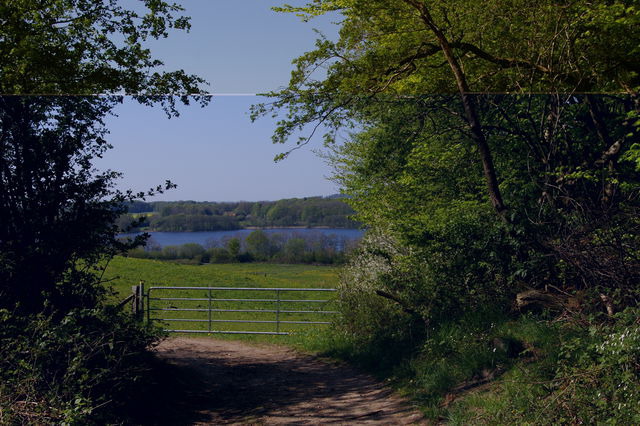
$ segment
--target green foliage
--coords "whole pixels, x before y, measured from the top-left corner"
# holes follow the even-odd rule
[[[177,4],[155,0],[145,0],[138,2],[138,8],[129,8],[115,0],[47,0],[43,1],[25,0],[16,0],[0,5],[0,55],[4,58],[0,67],[0,94],[77,94],[116,93],[121,92],[149,95],[156,95],[198,93],[203,80],[196,76],[186,74],[183,70],[167,72],[161,71],[163,63],[153,57],[145,42],[166,37],[174,30],[190,30],[189,18],[177,15],[184,9]]]
[[[476,299],[507,296],[523,288],[552,285],[572,291],[585,288],[614,297],[621,306],[634,303],[635,284],[640,276],[639,243],[637,229],[638,177],[631,165],[635,162],[634,145],[640,136],[634,124],[639,105],[634,97],[561,94],[608,90],[634,92],[637,87],[638,59],[628,53],[637,49],[632,34],[637,34],[637,2],[610,2],[602,6],[582,1],[560,6],[541,2],[451,2],[319,0],[304,6],[278,9],[311,17],[337,9],[344,16],[339,41],[318,40],[315,50],[298,58],[288,87],[272,95],[274,103],[254,107],[254,118],[267,113],[284,112],[285,116],[273,136],[274,142],[283,142],[310,123],[326,127],[325,142],[335,142],[336,131],[343,126],[359,130],[332,151],[337,180],[342,184],[360,220],[368,226],[388,230],[417,257],[405,269],[419,272],[422,277],[405,279],[424,289],[440,288],[450,302],[443,305],[454,309]],[[413,310],[433,301],[414,298],[409,285],[403,284],[393,297],[413,301]],[[550,94],[538,96],[468,95],[486,90],[511,92],[544,91]],[[321,81],[312,79],[312,71],[326,64],[327,74]],[[396,277],[388,277],[386,287],[398,286]],[[422,95],[445,92],[459,95]]]
[[[224,248],[216,247],[218,248],[212,248],[207,251],[208,261],[202,263],[227,263],[232,262],[237,260],[238,257],[237,253],[234,257],[230,252],[230,251]]]
[[[45,309],[51,313],[58,310],[63,314],[72,308],[93,306],[100,298],[101,290],[90,266],[104,257],[129,247],[115,240],[116,229],[113,223],[122,210],[120,205],[132,195],[113,191],[111,185],[118,174],[113,172],[93,173],[91,161],[94,157],[102,155],[109,146],[103,137],[102,119],[111,107],[111,101],[92,98],[71,97],[57,98],[27,97],[1,97],[0,102],[0,125],[3,137],[0,143],[0,250],[3,254],[0,270],[0,307],[19,313],[38,313]]]
[[[233,217],[217,216],[176,214],[168,216],[151,216],[147,227],[151,230],[170,232],[201,231],[208,231],[229,230],[240,229],[237,222]]]
[[[252,232],[246,237],[245,242],[247,249],[247,251],[250,255],[258,260],[266,260],[271,256],[272,252],[272,248],[269,239],[265,233],[261,230],[257,230]]]
[[[355,94],[384,90],[402,93],[439,93],[456,91],[451,70],[442,64],[445,58],[435,29],[447,36],[453,54],[465,70],[474,92],[533,91],[551,92],[560,88],[574,88],[579,83],[581,90],[602,91],[618,91],[638,86],[637,49],[639,10],[637,0],[623,0],[597,4],[585,0],[566,4],[552,4],[542,1],[515,1],[508,3],[501,1],[471,2],[466,0],[421,2],[405,0],[382,1],[344,0],[317,0],[304,7],[285,6],[274,10],[298,14],[306,20],[325,13],[338,11],[342,16],[339,42],[334,43],[319,39],[315,50],[295,60],[299,68],[292,75],[290,87],[335,88]],[[329,64],[329,72],[324,84],[306,78],[313,67],[324,62]],[[433,26],[428,25],[427,14]]]
[[[376,290],[386,290],[386,278],[392,275],[397,262],[396,258],[400,255],[399,249],[393,240],[383,235],[376,235],[371,231],[362,241],[361,247],[351,261],[342,271],[340,276],[339,299],[339,306],[344,330],[356,341],[361,341],[365,346],[370,342],[392,338],[399,334],[400,339],[404,338],[410,320],[403,313],[400,305],[382,297],[376,294]],[[409,296],[402,303],[410,303]]]
[[[617,315],[614,321],[606,325],[592,319],[579,324],[551,324],[530,318],[509,325],[509,333],[525,343],[523,357],[485,392],[465,395],[450,407],[448,417],[455,424],[483,423],[500,424],[525,423],[535,425],[558,424],[635,424],[638,420],[638,392],[640,388],[640,377],[638,373],[638,340],[637,309],[633,308]]]
[[[639,310],[630,308],[618,314],[614,325],[604,325],[594,324],[590,329],[588,334],[571,339],[563,344],[554,390],[549,397],[551,401],[543,412],[546,420],[557,422],[605,422],[611,424],[634,424],[640,422],[640,413],[638,409],[640,405],[640,327],[637,320]]]
[[[237,259],[240,253],[240,249],[241,245],[240,240],[237,238],[230,238],[226,245],[226,248],[232,260],[233,259]]]
[[[454,295],[461,284],[470,281],[481,287],[516,291],[524,285],[536,287],[548,284],[566,288],[592,288],[616,296],[622,304],[629,303],[639,272],[637,222],[635,218],[638,207],[638,176],[631,162],[618,160],[628,158],[638,134],[627,114],[635,108],[632,99],[624,97],[575,97],[562,100],[555,96],[492,96],[475,97],[481,119],[485,122],[503,197],[510,210],[506,224],[491,211],[487,198],[481,164],[463,123],[451,113],[463,109],[460,101],[451,96],[435,96],[389,102],[374,106],[368,111],[370,123],[350,141],[335,149],[332,157],[337,175],[361,221],[369,225],[391,230],[402,242],[423,253],[428,260],[417,263],[434,265],[428,272]],[[563,124],[556,130],[544,127],[552,114]],[[597,125],[608,135],[606,143],[594,129]]]
[[[321,123],[326,130],[325,142],[334,142],[338,128],[354,129],[360,119],[359,112],[378,102],[385,103],[389,98],[418,97],[426,94],[466,92],[551,93],[594,92],[637,93],[640,82],[637,49],[639,9],[636,0],[612,1],[602,5],[584,0],[563,4],[553,4],[543,1],[499,1],[471,2],[467,0],[422,2],[410,0],[318,0],[305,7],[284,7],[277,10],[301,14],[307,18],[337,10],[342,15],[339,41],[334,42],[321,38],[316,43],[316,48],[294,60],[296,66],[287,88],[268,94],[276,100],[268,104],[254,105],[252,118],[268,114],[282,114],[282,119],[272,137],[274,142],[283,143],[308,125]],[[326,77],[318,81],[313,72],[320,68],[327,69]],[[309,138],[301,137],[294,146],[309,143]],[[468,87],[461,89],[461,80]],[[451,56],[444,54],[448,47]],[[455,76],[454,67],[460,72]]]
[[[306,247],[306,241],[301,238],[292,238],[288,240],[283,248],[283,258],[288,260],[287,264],[288,263],[297,263],[301,262],[304,258]]]
[[[188,30],[189,19],[178,15],[182,8],[161,0],[141,0],[134,11],[117,0],[16,0],[0,4],[0,93],[7,95],[33,95],[0,97],[0,332],[0,424],[99,424],[129,422],[127,403],[135,401],[147,362],[145,350],[158,336],[111,307],[103,306],[108,294],[101,279],[100,263],[144,241],[141,236],[128,245],[117,240],[117,219],[133,201],[174,186],[170,182],[144,194],[114,190],[118,172],[96,170],[92,163],[111,147],[105,139],[104,119],[123,98],[96,94],[132,93],[144,105],[162,104],[168,115],[177,115],[176,98],[165,94],[199,93],[203,79],[181,71],[162,71],[163,64],[143,45],[150,40],[166,37],[171,30]],[[184,105],[195,99],[205,106],[208,97],[180,98]]]
[[[200,256],[204,254],[205,250],[201,245],[193,243],[187,243],[189,244],[184,244],[180,247],[178,252],[178,256],[184,258],[195,258],[196,256]]]
[[[629,147],[629,149],[621,158],[624,160],[629,161],[635,164],[636,171],[640,172],[640,143],[635,143]]]
[[[253,119],[266,114],[281,114],[282,119],[271,139],[282,144],[310,124],[323,131],[337,175],[359,220],[371,231],[341,277],[342,315],[335,353],[408,380],[411,391],[422,396],[434,419],[443,415],[456,424],[638,423],[636,327],[606,318],[604,313],[636,306],[640,268],[638,142],[638,0],[563,3],[523,2],[316,0],[305,6],[285,6],[277,10],[299,14],[305,19],[335,10],[343,14],[339,41],[318,40],[315,49],[297,58],[288,88],[269,94],[275,101],[253,107]],[[593,315],[591,336],[570,320],[566,328],[549,322],[550,317],[505,319],[517,291],[534,288],[561,302],[554,308],[584,324],[584,314]],[[487,371],[488,397],[481,392],[465,395],[482,380]],[[449,411],[442,400],[447,391],[462,400]],[[470,95],[474,92],[544,93],[548,95]],[[340,129],[352,130],[342,145],[337,144]],[[282,155],[309,142],[314,130]],[[314,79],[318,67],[327,69],[321,80]],[[572,297],[580,302],[572,308],[567,305]],[[612,95],[586,94],[609,91]]]
[[[116,254],[141,243],[145,238],[137,238],[129,244],[116,240],[118,229],[114,223],[126,202],[144,195],[113,190],[113,182],[119,175],[113,171],[98,172],[93,169],[92,160],[102,155],[109,146],[104,137],[103,118],[118,99],[73,97],[1,97],[0,102],[0,126],[2,130],[0,168],[0,361],[0,423],[66,423],[73,424],[124,421],[128,414],[117,414],[141,381],[145,348],[158,337],[113,308],[105,307],[103,303],[108,294],[100,276],[100,263]]]
[[[446,321],[422,331],[413,328],[408,315],[404,314],[404,324],[397,319],[389,324],[397,331],[392,335],[390,327],[380,327],[386,334],[379,333],[377,339],[368,339],[351,332],[349,323],[338,323],[333,334],[316,341],[316,348],[325,354],[349,360],[399,388],[411,397],[431,420],[448,420],[455,424],[492,424],[535,423],[536,411],[531,408],[538,398],[548,394],[544,384],[550,383],[555,374],[562,340],[575,337],[576,333],[570,328],[564,329],[541,318],[527,315],[516,319],[491,304],[473,311],[469,311],[455,320]],[[386,320],[389,316],[383,309],[382,315]],[[397,316],[403,315],[396,307]],[[365,303],[371,303],[366,299],[361,299]]]
[[[138,225],[146,230],[171,232],[232,230],[247,227],[275,227],[282,226],[354,228],[359,225],[350,218],[354,211],[340,199],[315,197],[300,199],[289,199],[270,202],[245,202],[227,203],[205,202],[159,202],[143,203],[144,207],[140,207],[140,203],[130,205],[136,210],[143,208],[149,213],[146,220]],[[121,217],[118,222],[121,229],[125,229],[139,215],[129,214]]]
[[[159,337],[157,332],[142,326],[130,317],[110,307],[72,310],[59,320],[41,316],[30,319],[19,318],[4,310],[0,311],[0,421],[4,424],[101,424],[127,421],[127,412],[133,412],[144,380],[148,380],[145,348]]]

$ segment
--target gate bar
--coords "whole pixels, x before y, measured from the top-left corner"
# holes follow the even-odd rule
[[[149,310],[158,311],[170,311],[201,312],[242,312],[249,313],[247,312],[262,313],[308,313],[331,314],[336,314],[340,312],[336,311],[305,311],[283,310],[252,310],[248,309],[244,310],[240,309],[216,309],[194,308],[153,308]]]
[[[274,324],[278,322],[282,324],[331,324],[331,322],[319,321],[289,321],[283,320],[279,321],[267,320],[219,320],[215,319],[210,322],[219,323],[265,323]],[[166,318],[155,318],[154,320],[158,321],[173,322],[208,322],[208,320],[202,319],[186,319],[176,318],[172,319]]]
[[[168,286],[155,286],[150,288],[147,290],[158,289],[169,289],[192,290],[243,290],[266,291],[274,291],[278,290],[285,291],[310,291],[333,292],[337,291],[336,289],[318,288],[278,288],[256,287],[190,287]]]
[[[250,331],[217,331],[197,330],[190,330],[168,329],[163,330],[168,332],[187,333],[196,333],[219,334],[251,334],[274,335],[288,335],[291,333],[285,332],[272,332]]]
[[[147,299],[147,322],[155,321],[176,322],[208,322],[207,330],[164,329],[166,331],[184,333],[246,334],[287,335],[291,333],[280,331],[280,324],[330,324],[330,322],[322,321],[284,321],[280,320],[280,314],[340,314],[336,311],[310,310],[281,310],[281,303],[326,303],[330,300],[306,299],[281,299],[281,292],[303,291],[308,292],[336,292],[338,289],[318,288],[288,288],[276,287],[272,288],[262,287],[204,287],[158,286],[148,287],[146,294],[142,293]],[[276,331],[231,331],[213,330],[213,323],[243,323],[276,324]],[[258,299],[214,298],[212,292],[217,291],[267,291],[276,293],[276,299]],[[212,319],[212,312],[276,313],[275,320],[238,320]],[[230,302],[259,302],[276,303],[276,309],[213,309],[213,301]],[[173,290],[206,291],[206,298],[158,297],[151,297],[151,290]],[[169,318],[152,318],[150,310],[157,311],[207,312],[207,319]],[[201,308],[179,308],[175,307],[165,308],[152,308],[150,303],[154,300],[165,301],[192,301],[207,302],[207,309]]]
[[[263,302],[277,302],[277,299],[226,299],[212,298],[211,301],[240,301]],[[178,301],[208,301],[208,298],[154,298],[156,297],[150,299],[153,300]],[[308,299],[280,299],[281,302],[319,302],[326,303],[328,300]]]

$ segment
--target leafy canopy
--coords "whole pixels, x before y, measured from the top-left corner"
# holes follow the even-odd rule
[[[325,142],[332,143],[339,127],[353,128],[353,123],[363,120],[358,113],[379,99],[459,92],[458,79],[464,79],[463,91],[470,93],[504,92],[511,93],[637,92],[640,85],[640,58],[637,41],[640,37],[640,9],[638,0],[614,0],[606,2],[591,2],[584,0],[572,2],[525,1],[411,0],[315,0],[302,7],[286,5],[275,10],[297,14],[307,20],[330,11],[339,11],[342,17],[339,41],[331,41],[320,37],[314,50],[294,59],[295,68],[287,88],[267,94],[274,100],[253,107],[253,119],[268,114],[280,115],[281,119],[273,137],[274,143],[285,143],[294,134],[310,125],[326,129]],[[298,139],[296,146],[307,144],[310,137]],[[316,79],[318,69],[326,69],[326,76]],[[457,64],[458,76],[451,67]]]
[[[178,14],[184,9],[177,4],[159,0],[139,0],[123,2],[116,0],[8,0],[0,4],[0,65],[0,94],[85,94],[120,93],[154,95],[200,93],[203,79],[180,70],[168,72],[162,71],[163,62],[153,57],[144,41],[167,37],[172,30],[190,30],[189,18]]]

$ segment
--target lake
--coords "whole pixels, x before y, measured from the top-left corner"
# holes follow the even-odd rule
[[[242,241],[254,230],[250,229],[240,229],[242,230],[196,232],[148,232],[151,236],[149,245],[162,247],[195,243],[199,244],[206,248],[217,247],[223,246],[225,241],[231,238],[238,238]],[[276,234],[280,234],[286,239],[297,237],[301,237],[307,239],[313,239],[328,238],[337,240],[339,246],[343,246],[344,242],[358,240],[363,237],[364,231],[359,229],[315,228],[275,228],[261,230],[269,235]],[[121,237],[131,237],[139,234],[122,234]]]

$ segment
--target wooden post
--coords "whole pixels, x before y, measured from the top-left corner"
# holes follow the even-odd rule
[[[142,318],[144,314],[144,280],[141,280],[139,285],[132,286],[133,299],[132,300],[132,314],[137,318]]]
[[[141,319],[143,318],[145,306],[144,308],[144,280],[140,280],[140,282],[138,288],[138,298],[137,296],[138,304],[138,308],[137,310],[138,314],[138,318]]]
[[[132,311],[132,315],[137,318],[139,305],[138,302],[138,286],[136,285],[131,287],[132,291],[132,295],[133,295],[131,307]]]

